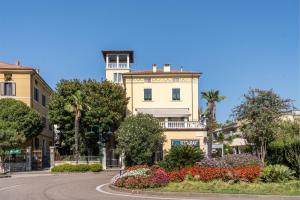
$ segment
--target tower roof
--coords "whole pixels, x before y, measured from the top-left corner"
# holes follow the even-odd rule
[[[107,54],[128,54],[129,56],[130,63],[133,63],[134,61],[134,51],[130,50],[102,50],[102,54],[105,61],[105,59]]]

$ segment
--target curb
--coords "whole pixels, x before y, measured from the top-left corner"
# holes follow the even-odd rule
[[[241,199],[246,197],[250,197],[254,199],[269,199],[271,200],[278,199],[299,200],[299,196],[286,196],[274,195],[270,195],[240,194],[212,193],[182,192],[155,192],[143,190],[132,189],[120,188],[115,186],[111,184],[109,184],[109,188],[114,191],[118,192],[122,192],[126,193],[144,195],[148,195],[166,197],[175,196],[184,198],[197,197],[216,197],[221,199],[225,196],[230,197],[233,199]]]
[[[11,178],[11,175],[0,175],[0,178]]]

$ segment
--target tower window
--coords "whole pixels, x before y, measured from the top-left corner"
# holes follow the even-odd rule
[[[113,76],[113,82],[116,83],[122,83],[122,73],[114,73]]]

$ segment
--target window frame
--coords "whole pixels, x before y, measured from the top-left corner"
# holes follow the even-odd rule
[[[180,101],[181,99],[181,95],[180,88],[172,88],[172,101]]]
[[[46,106],[46,97],[43,93],[42,95],[42,104],[45,108]]]
[[[39,89],[36,87],[34,87],[34,100],[37,102],[39,102]]]
[[[152,101],[153,97],[152,96],[152,88],[144,88],[144,101]],[[148,92],[145,91],[150,91],[150,93]]]

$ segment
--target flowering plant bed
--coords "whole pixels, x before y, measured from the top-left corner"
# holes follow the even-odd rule
[[[124,174],[115,176],[112,180],[112,184],[113,184],[118,187],[122,187],[130,189],[136,189],[151,188],[164,186],[168,184],[169,183],[169,179],[168,175],[165,171],[164,169],[155,166],[151,167],[149,167],[143,166],[142,168],[138,167],[129,168]]]

